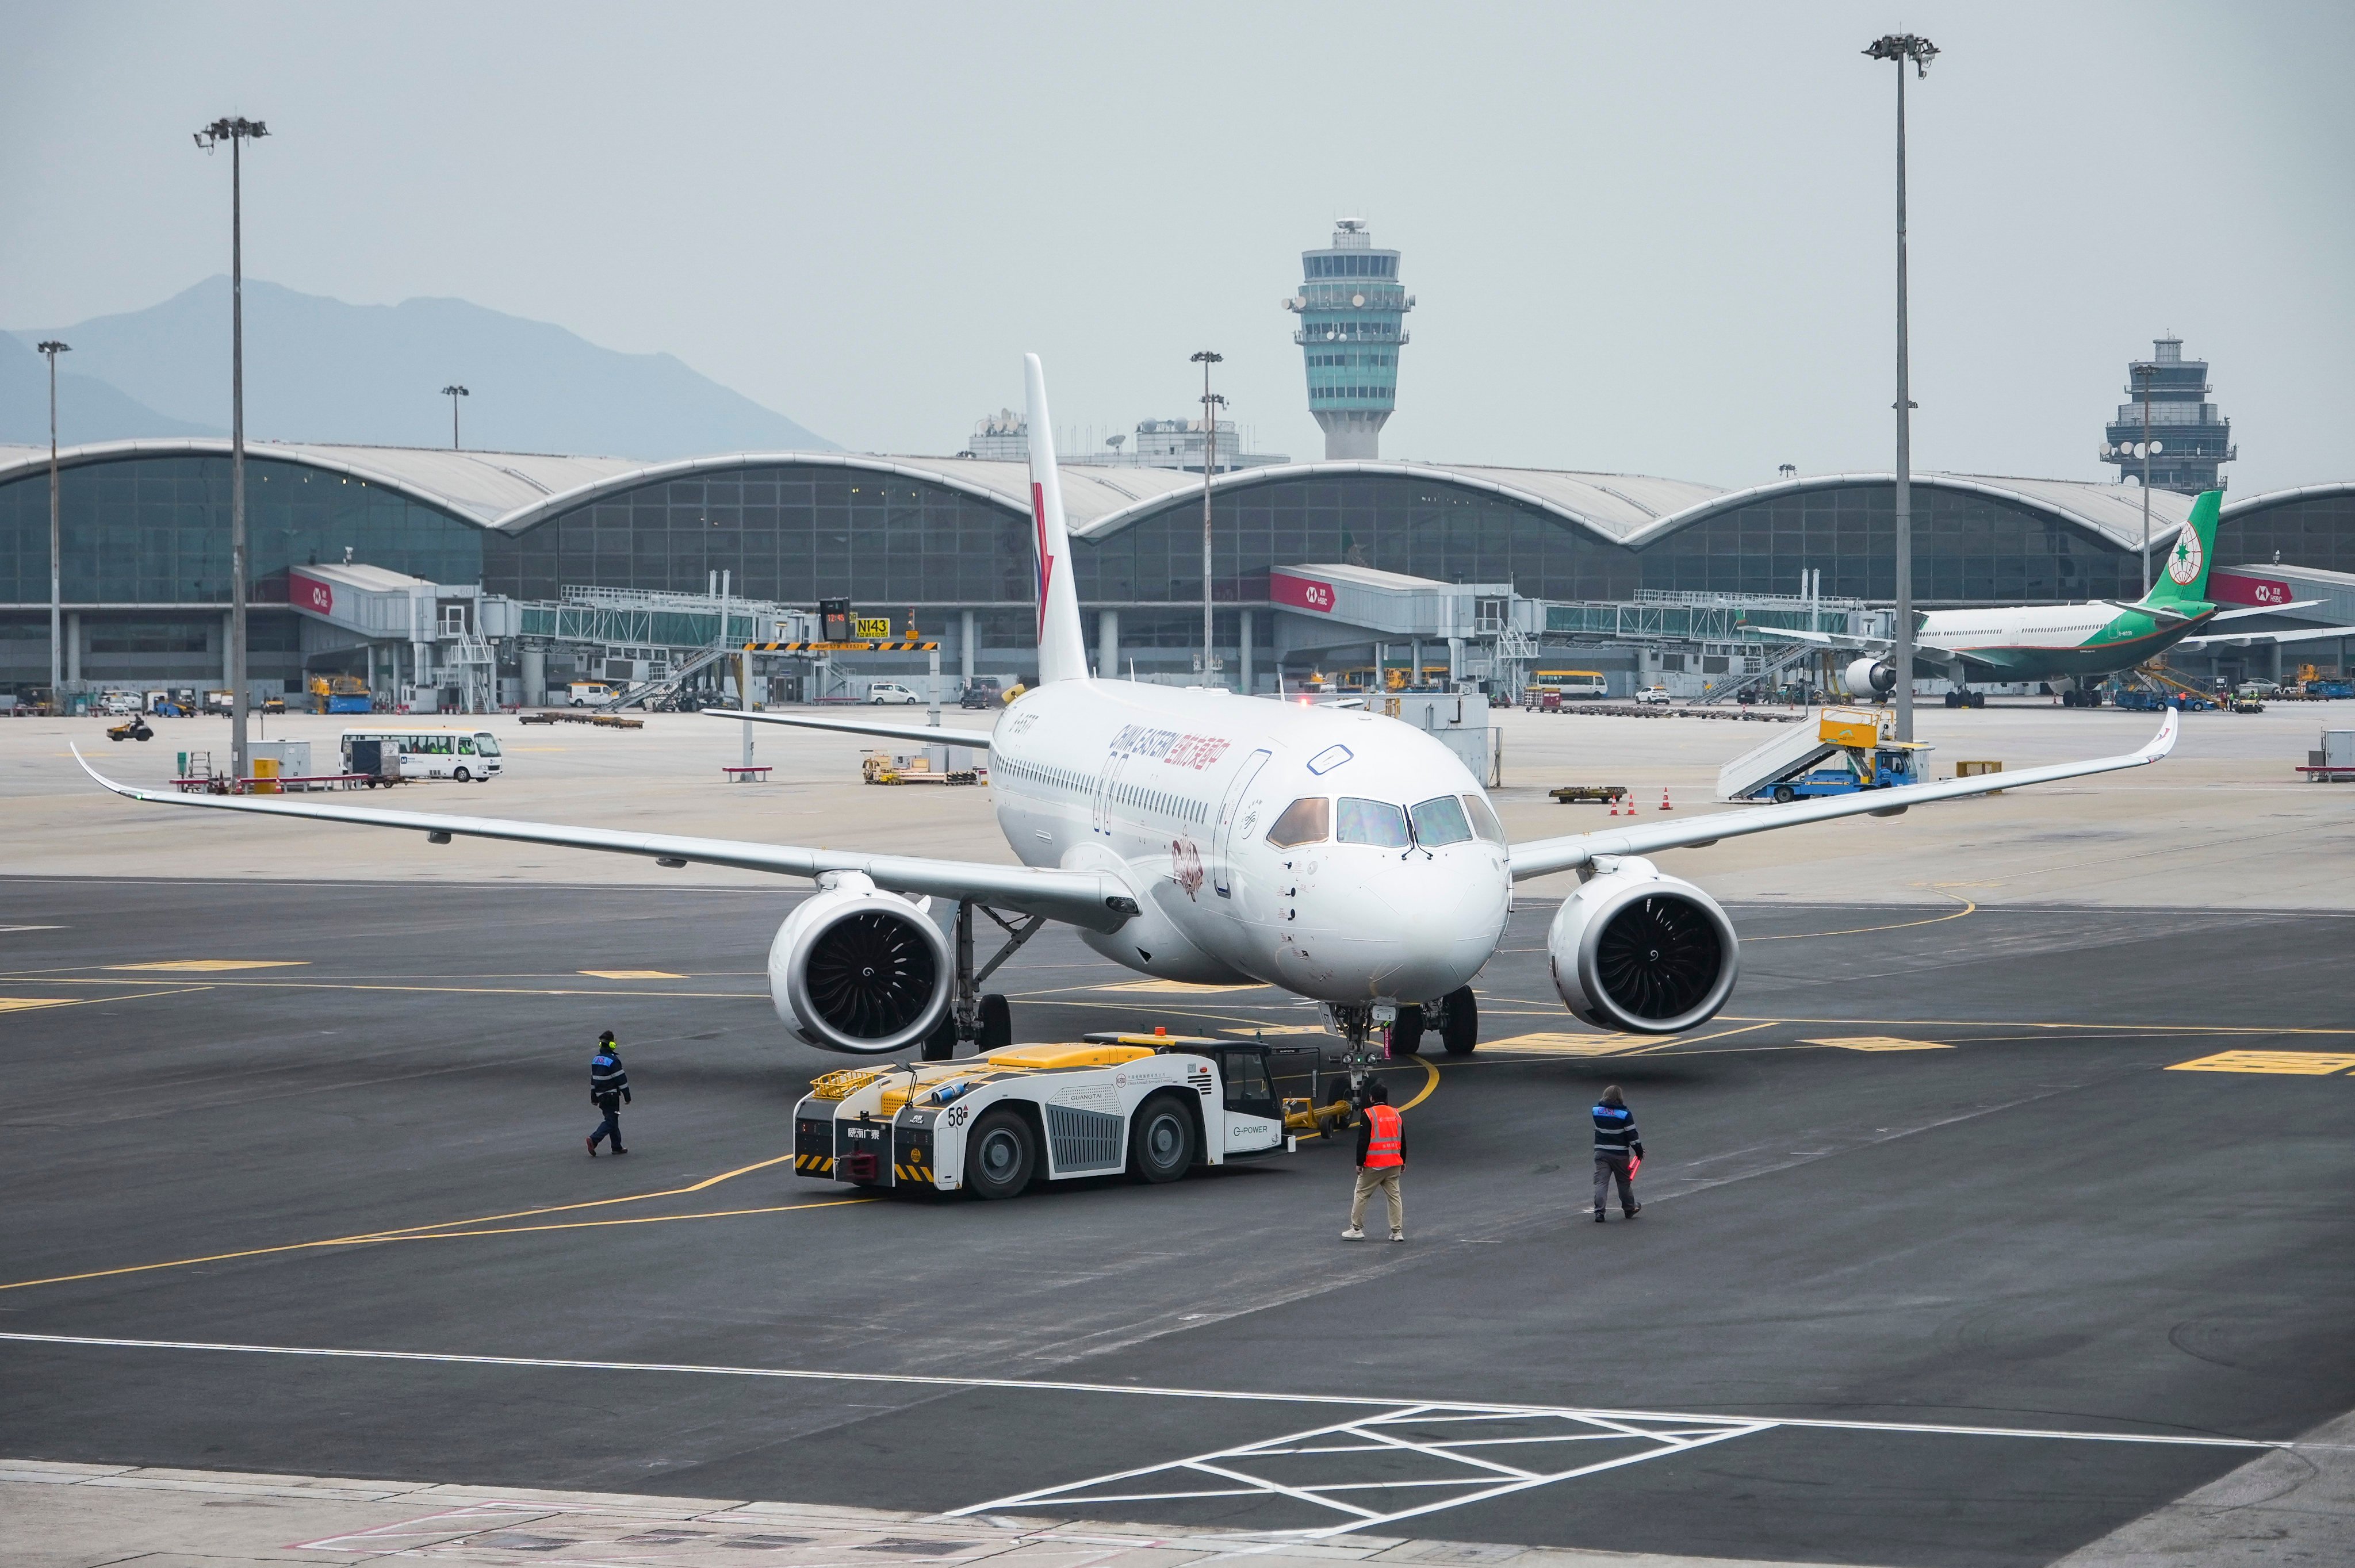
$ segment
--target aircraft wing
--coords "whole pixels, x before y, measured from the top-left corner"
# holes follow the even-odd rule
[[[2134,753],[1964,779],[1927,783],[1759,807],[1708,813],[1681,820],[1530,841],[1509,848],[1510,874],[1515,881],[1585,866],[1602,858],[1646,854],[1859,814],[1896,815],[1912,805],[2140,766],[2159,761],[2172,750],[2179,731],[2179,713],[2170,708],[2149,746]]]
[[[2355,637],[2355,625],[2276,631],[2256,631],[2182,638],[2175,646],[2190,649],[2219,645],[2245,645],[2267,643],[2280,644],[2336,637]]]
[[[968,900],[1103,932],[1118,930],[1137,910],[1134,891],[1114,877],[1091,872],[885,855],[743,841],[543,824],[517,820],[341,805],[265,796],[196,795],[137,789],[99,774],[75,748],[75,758],[97,783],[118,795],[145,803],[420,831],[438,844],[454,837],[473,837],[634,855],[677,866],[692,862],[813,879],[833,872],[862,872],[882,888],[905,893]]]
[[[986,732],[833,714],[805,715],[708,709],[702,710],[706,717],[873,736],[915,745],[951,745],[987,751],[992,736]]]
[[[2309,599],[2274,604],[2250,605],[2220,612],[2210,617],[2210,624],[2257,615],[2274,613],[2307,608],[2324,603],[2319,599]]]

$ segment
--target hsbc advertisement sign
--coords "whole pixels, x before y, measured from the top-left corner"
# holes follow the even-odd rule
[[[1335,591],[1331,585],[1323,581],[1289,575],[1280,571],[1270,572],[1270,598],[1276,605],[1329,615],[1335,610]]]
[[[2294,597],[2291,586],[2284,581],[2213,571],[2210,579],[2209,591],[2211,602],[2241,605],[2266,605],[2289,603]]]
[[[304,576],[301,572],[289,571],[289,602],[293,607],[323,615],[330,614],[334,607],[334,593],[331,584]]]

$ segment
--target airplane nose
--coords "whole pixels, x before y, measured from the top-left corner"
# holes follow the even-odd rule
[[[1371,982],[1371,994],[1418,1001],[1443,997],[1468,982],[1493,953],[1501,936],[1508,901],[1508,880],[1491,858],[1417,851],[1372,859],[1328,888],[1326,946],[1342,972],[1365,976]]]

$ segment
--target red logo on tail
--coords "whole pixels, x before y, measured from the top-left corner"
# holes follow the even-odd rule
[[[1035,479],[1032,485],[1034,517],[1038,543],[1038,562],[1037,602],[1039,635],[1043,636],[1048,590],[1051,580],[1053,559],[1049,551],[1044,518],[1043,485]]]

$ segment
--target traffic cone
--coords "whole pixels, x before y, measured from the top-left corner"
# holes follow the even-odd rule
[[[1662,812],[1668,812],[1673,809],[1670,804],[1668,787],[1664,785],[1661,804],[1658,809]]]

